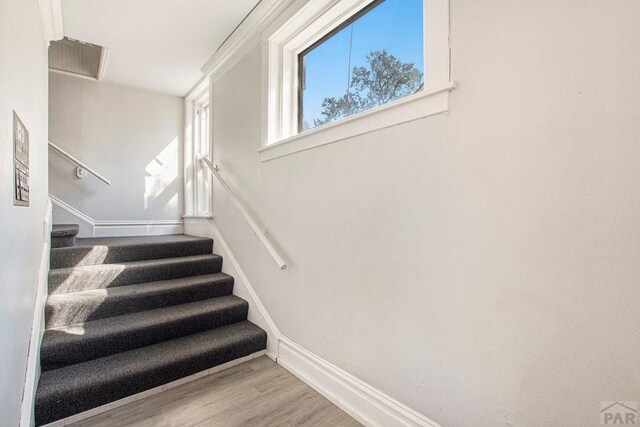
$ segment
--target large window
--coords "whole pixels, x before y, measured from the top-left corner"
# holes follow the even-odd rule
[[[449,0],[310,0],[306,2],[296,2],[259,30],[263,40],[264,76],[264,146],[260,151],[261,160],[266,161],[282,156],[447,111],[448,107],[448,92],[455,87],[450,75],[449,28]]]
[[[423,87],[424,64],[423,29],[423,0],[379,0],[372,3],[298,55],[299,84],[298,101],[298,130],[303,131],[320,126],[416,93]]]

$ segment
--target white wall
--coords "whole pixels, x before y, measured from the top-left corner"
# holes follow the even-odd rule
[[[54,73],[50,73],[49,119],[49,136],[52,141],[111,180],[112,186],[107,186],[90,175],[81,181],[76,177],[74,165],[53,152],[50,157],[50,193],[97,221],[152,220],[178,220],[182,213],[182,165],[184,108],[182,98],[122,87]]]
[[[216,223],[282,333],[322,357],[446,426],[491,425],[598,425],[601,400],[640,400],[639,284],[640,280],[640,143],[640,3],[634,0],[502,1],[451,0],[452,74],[461,86],[451,94],[450,112],[266,162],[259,161],[261,106],[261,51],[258,46],[214,84],[214,154],[223,174],[261,220],[290,263],[290,269],[280,272],[219,188],[214,195]]]
[[[38,272],[43,246],[46,242],[43,225],[47,200],[47,175],[48,171],[47,154],[47,52],[37,0],[1,0],[0,5],[0,294],[0,396],[0,412],[3,426],[17,426],[20,419],[21,400],[23,396],[38,279]],[[17,112],[29,131],[30,143],[30,207],[13,207],[13,109]]]

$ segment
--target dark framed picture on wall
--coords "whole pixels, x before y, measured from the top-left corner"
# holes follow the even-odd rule
[[[14,205],[18,206],[29,207],[29,135],[28,131],[20,119],[15,111],[13,111],[13,118],[14,158]]]

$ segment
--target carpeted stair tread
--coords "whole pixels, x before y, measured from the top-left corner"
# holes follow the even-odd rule
[[[78,292],[55,294],[48,297],[45,308],[46,328],[55,328],[67,325],[132,313],[228,295],[232,294],[234,281],[233,277],[223,273],[214,273],[170,280],[136,284],[103,289],[86,290]]]
[[[51,237],[51,247],[55,248],[74,247],[76,240],[76,236],[79,231],[79,225],[75,224],[57,224],[52,226]]]
[[[161,385],[253,353],[265,349],[267,337],[263,330],[247,321],[237,323],[192,335],[58,369],[43,372],[40,379],[36,397],[36,424],[40,425],[70,416]]]
[[[238,297],[229,295],[221,297],[108,318],[52,329],[45,330],[41,347],[41,363],[43,371],[62,367],[161,342],[246,320],[248,309],[248,302]]]
[[[118,263],[64,268],[50,270],[48,278],[49,294],[65,293],[93,289],[100,289],[156,281],[167,280],[196,275],[208,274],[220,272],[222,265],[222,257],[214,254],[193,256]]]
[[[57,224],[52,226],[51,237],[65,237],[76,236],[79,231],[79,225],[75,224]]]
[[[75,246],[71,247],[52,249],[50,262],[51,268],[65,268],[79,266],[127,262],[177,257],[211,254],[213,247],[213,239],[184,235],[169,235],[165,236],[129,237],[95,238],[81,238],[76,240]]]

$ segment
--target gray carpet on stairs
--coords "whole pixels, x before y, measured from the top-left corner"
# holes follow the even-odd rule
[[[98,238],[78,238],[75,246],[51,250],[50,268],[62,268],[91,265],[116,263],[197,255],[212,254],[213,241],[208,238],[180,235],[169,235],[165,236],[133,237]]]
[[[213,273],[170,280],[153,282],[103,289],[98,289],[49,295],[45,307],[46,328],[57,328],[67,325],[132,313],[228,295],[232,293],[234,280],[232,276],[221,273]]]
[[[45,330],[41,348],[41,365],[43,370],[54,369],[165,341],[244,320],[247,318],[248,304],[245,300],[231,295],[208,300],[199,301],[82,323],[61,328]]]
[[[75,224],[61,224],[57,225],[53,225],[51,233],[51,248],[57,248],[70,247],[74,245],[76,241],[76,236],[79,231],[79,226]]]
[[[263,330],[248,321],[244,321],[208,331],[102,358],[42,373],[36,395],[36,424],[41,425],[132,395],[256,352],[265,349],[267,336]]]
[[[213,240],[183,235],[169,236],[75,239],[77,228],[65,226],[54,228],[57,244],[76,244],[70,247],[52,249],[49,279],[49,295],[45,310],[46,329],[41,346],[41,374],[36,395],[36,425],[46,424],[114,401],[265,349],[267,336],[264,331],[247,320],[248,302],[233,295],[233,277],[221,273],[222,257],[212,254]]]
[[[214,254],[128,262],[124,263],[94,265],[50,270],[48,278],[49,294],[58,293],[73,292],[90,289],[101,289],[147,282],[174,279],[195,275],[216,273],[221,271],[222,263],[222,257]]]

